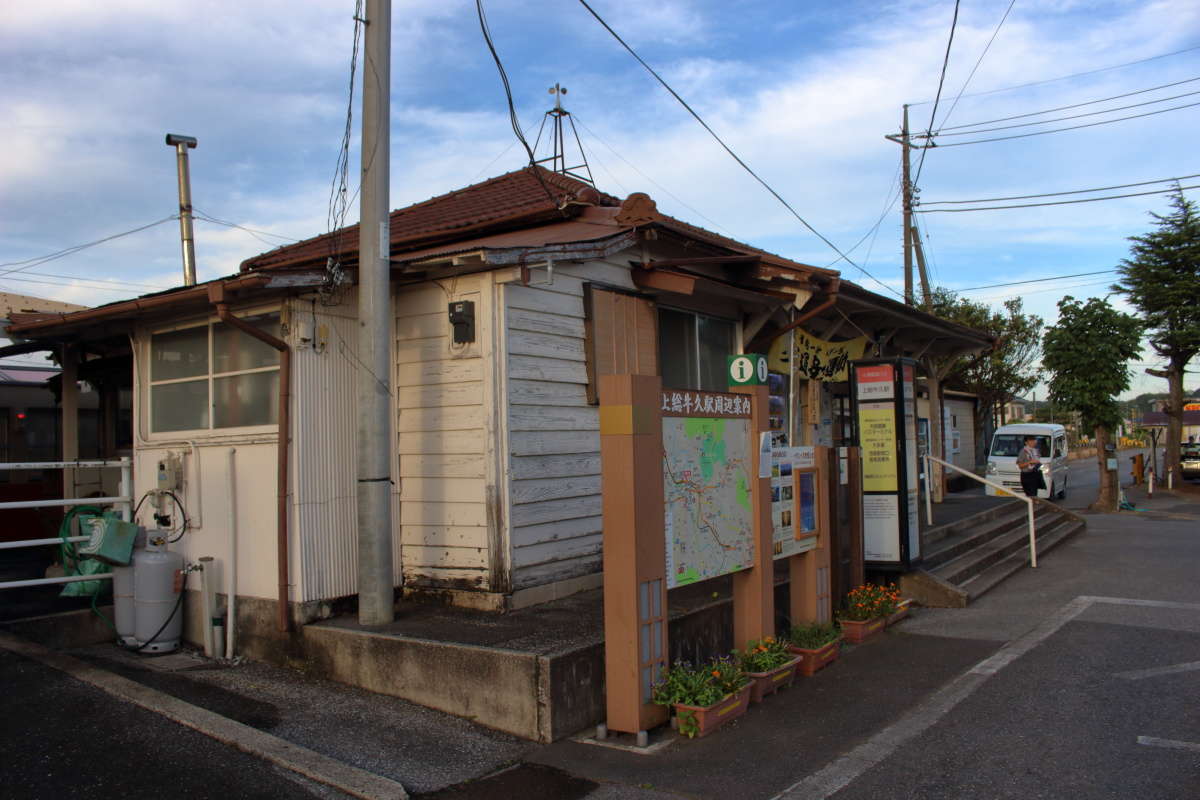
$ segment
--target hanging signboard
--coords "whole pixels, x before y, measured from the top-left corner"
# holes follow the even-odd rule
[[[872,359],[853,362],[851,366],[851,387],[856,437],[862,452],[862,513],[865,560],[869,566],[887,569],[909,569],[920,560],[917,481],[917,431],[915,409],[915,362],[905,359]]]
[[[792,335],[778,337],[773,343],[768,355],[769,366],[772,371],[790,374],[793,364],[797,375],[803,379],[825,382],[841,382],[847,380],[848,368],[851,361],[861,358],[868,344],[866,336],[839,342],[833,342],[820,339],[798,328],[793,330]]]

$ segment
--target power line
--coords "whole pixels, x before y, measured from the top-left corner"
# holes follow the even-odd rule
[[[1004,283],[986,285],[961,289],[952,290],[958,293],[972,291],[1044,282],[1083,277],[1088,277],[1103,274],[1108,274],[1118,271],[1115,269],[1108,269],[1099,271],[1053,276],[1049,277]]]
[[[916,209],[915,213],[956,213],[976,211],[1002,210],[1075,204],[1133,197],[1165,194],[1173,189],[1161,189],[1163,190],[1113,195],[1101,197],[1040,203],[1022,204],[969,208],[954,208]],[[1184,190],[1200,188],[1200,185],[1179,186],[1179,190]]]
[[[1090,123],[1042,131],[976,140],[972,140],[964,142],[954,142],[947,144],[940,144],[932,143],[924,147],[929,148],[936,147],[941,148],[993,142],[1024,138],[1097,126],[1135,119],[1198,106],[1200,102],[1196,102],[1164,109]]]
[[[944,128],[946,122],[954,111],[966,88],[969,84],[997,36],[1012,9],[1015,4],[1016,0],[1011,0],[1007,8],[992,34],[989,40],[963,84],[950,108],[942,120],[942,125]],[[940,126],[938,133],[943,129]]]
[[[937,90],[931,114],[926,138],[931,138],[934,124],[948,66],[948,62],[955,33],[960,4],[960,0],[955,0],[953,16]],[[918,185],[927,152],[926,148],[922,150],[915,176],[912,182],[913,187]],[[907,230],[904,236],[908,236]]]
[[[578,1],[614,38],[627,51],[667,90],[741,167],[773,196],[806,228],[840,256],[840,260],[844,260],[879,285],[903,299],[903,294],[884,283],[851,259],[831,241],[812,226],[773,188],[741,159],[713,130],[685,100],[639,55],[622,38],[585,0]]]
[[[97,284],[84,281],[59,281],[43,280],[21,277],[5,277],[0,280],[6,282],[15,282],[54,286],[82,288],[94,291],[108,291],[117,293],[126,294],[131,290],[127,287]],[[163,287],[157,287],[160,292]]]
[[[1091,70],[1012,86],[998,88],[975,93],[962,95],[962,97],[970,98],[1017,90],[1099,73],[1136,65],[1193,51],[1200,50],[1200,44],[1187,48],[1146,58]],[[910,107],[926,104],[932,102],[927,100],[909,103]]]
[[[264,236],[282,240],[286,242],[297,242],[302,240],[297,238],[278,234],[267,231],[250,228],[230,221],[214,217],[193,207],[193,212],[196,218],[203,221],[243,231],[268,245],[279,246],[279,244],[262,238]]]
[[[14,262],[0,263],[0,268],[15,267],[0,273],[0,277],[18,272],[22,272],[33,267],[61,258],[104,243],[140,232],[177,219],[179,215],[170,215],[154,222],[90,242],[69,247],[46,255]]]
[[[1018,119],[1072,109],[1109,101],[1138,95],[1199,81],[1200,76],[1184,80],[1102,98],[1043,110],[977,122],[940,128],[939,132],[947,130],[956,130]]]
[[[930,205],[966,204],[989,202],[1004,202],[1014,200],[1034,199],[1114,190],[1155,184],[1167,182],[1178,182],[1193,178],[1199,178],[1200,174],[1193,174],[1121,185],[1116,185],[1084,190],[1077,190],[1018,196],[988,198],[973,200],[930,201],[921,203],[922,207]]]
[[[733,238],[737,238],[729,230],[690,205],[641,170],[617,151],[597,134],[588,127],[585,122],[576,115],[573,115],[574,119],[589,134],[599,142],[615,156],[649,182],[687,209],[710,224],[728,234]]]
[[[1197,95],[1200,91],[1194,91],[1143,102],[1049,119],[1039,120],[989,128],[977,128],[970,130],[961,130],[949,133],[927,134],[917,134],[921,138],[931,139],[939,137],[963,136],[1042,125],[1100,115],[1161,103]]]
[[[163,285],[139,283],[105,278],[90,278],[83,276],[35,272],[22,272],[23,275],[34,275],[40,277],[45,277],[63,279],[74,281],[84,280],[105,283],[133,288],[138,288],[151,289],[157,291],[165,290],[172,287]]]
[[[329,235],[329,258],[331,266],[341,251],[341,238],[349,208],[354,198],[346,196],[349,190],[349,158],[352,132],[354,93],[362,27],[364,23],[362,0],[355,1],[352,53],[349,75],[347,105],[344,125],[328,199],[327,218],[327,231]],[[331,267],[331,277],[336,281],[338,268]]]
[[[523,133],[515,107],[510,83],[505,69],[492,40],[483,5],[482,0],[476,0],[477,14],[485,43],[497,67],[504,89],[512,128],[515,135],[526,151],[531,172],[537,180],[554,206],[558,208],[558,201],[545,182],[536,166],[534,153]],[[559,208],[560,214],[564,212]]]

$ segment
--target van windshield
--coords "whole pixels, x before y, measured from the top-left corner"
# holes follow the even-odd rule
[[[998,434],[994,436],[990,455],[1006,457],[1017,457],[1024,446],[1025,434]],[[1046,436],[1035,436],[1040,457],[1050,457],[1050,438]]]

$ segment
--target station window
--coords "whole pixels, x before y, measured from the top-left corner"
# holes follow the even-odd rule
[[[724,391],[729,386],[726,371],[727,357],[735,352],[735,324],[730,321],[680,310],[659,308],[659,359],[664,387]]]
[[[276,424],[279,389],[279,353],[274,348],[222,322],[213,321],[206,324],[152,334],[150,344],[150,401],[151,431],[158,432],[216,429]],[[273,312],[242,317],[245,321],[274,336],[280,335],[279,313]]]

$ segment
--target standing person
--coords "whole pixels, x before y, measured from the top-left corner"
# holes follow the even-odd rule
[[[1027,435],[1024,440],[1024,446],[1019,455],[1016,463],[1020,471],[1021,485],[1027,497],[1036,497],[1040,488],[1044,487],[1044,480],[1041,474],[1041,464],[1037,447],[1037,437],[1033,435]]]

